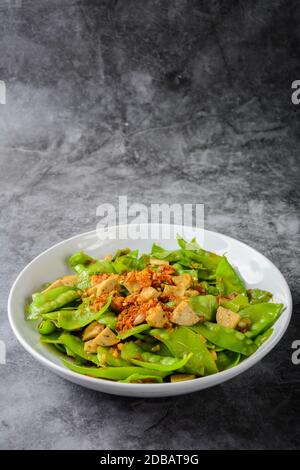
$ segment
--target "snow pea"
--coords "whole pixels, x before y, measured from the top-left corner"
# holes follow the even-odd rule
[[[137,374],[133,374],[124,380],[119,380],[119,382],[124,383],[162,383],[163,381],[162,377],[150,375],[144,375],[136,373]]]
[[[216,286],[218,289],[220,294],[226,296],[232,293],[239,293],[246,294],[246,289],[244,283],[232,266],[230,264],[225,256],[224,256],[218,265],[216,271]]]
[[[46,292],[37,293],[32,295],[32,302],[29,307],[27,313],[27,320],[35,320],[42,314],[57,310],[61,307],[70,303],[75,300],[79,299],[81,295],[80,291],[72,287],[66,286],[59,286],[61,287],[54,288]]]
[[[112,262],[107,260],[97,260],[91,257],[83,252],[79,252],[71,256],[68,261],[73,270],[80,274],[84,274],[89,275],[100,273],[115,273]]]
[[[99,320],[103,313],[105,313],[109,306],[111,302],[112,298],[112,293],[108,299],[105,305],[97,312],[92,311],[87,303],[82,303],[77,310],[63,310],[58,313],[58,318],[57,323],[59,327],[69,331],[70,330],[76,330],[82,328],[87,325],[93,321]]]
[[[236,366],[239,362],[241,357],[240,353],[238,353],[231,351],[220,351],[217,355],[217,361],[216,361],[218,368],[219,372],[230,368]]]
[[[272,334],[273,332],[273,328],[270,328],[263,333],[257,336],[254,341],[257,346],[259,347],[266,341],[267,341]]]
[[[73,268],[78,265],[88,266],[89,265],[96,262],[96,260],[88,255],[82,251],[81,251],[73,254],[68,260],[68,264],[69,264],[71,268]]]
[[[212,295],[205,295],[201,296],[195,296],[190,298],[189,303],[191,307],[197,314],[202,315],[208,320],[212,320],[211,321],[215,320],[216,312],[218,307],[218,303],[216,299],[217,298]]]
[[[87,354],[84,350],[84,342],[78,337],[65,332],[63,333],[62,333],[60,337],[60,341],[64,346],[75,354],[75,355],[92,362],[96,364],[97,365],[100,363],[96,354]]]
[[[248,297],[244,294],[239,294],[234,298],[230,300],[224,301],[221,302],[221,305],[226,308],[237,313],[238,312],[242,309],[249,305]]]
[[[184,371],[191,374],[202,375],[210,374],[218,372],[214,359],[199,336],[191,328],[180,326],[172,330],[158,329],[154,329],[150,331],[150,334],[160,341],[164,343],[170,351],[173,356],[179,358],[184,356],[192,352],[193,354],[184,367]]]
[[[169,374],[165,372],[148,369],[140,367],[133,366],[125,367],[90,367],[82,366],[78,365],[73,362],[63,359],[62,360],[63,364],[71,370],[75,372],[93,377],[106,379],[113,380],[123,380],[127,378],[136,373],[145,376],[158,376],[162,378]]]
[[[145,331],[150,330],[151,327],[147,324],[142,324],[126,330],[125,332],[121,333],[118,334],[118,339],[124,340],[125,339],[131,336],[141,333]]]
[[[249,289],[248,288],[247,293],[249,300],[250,304],[264,303],[269,301],[272,297],[272,295],[270,292],[263,290],[255,288],[256,289]]]
[[[163,260],[171,262],[175,262],[180,260],[182,256],[182,254],[181,250],[166,250],[155,243],[152,245],[151,256],[157,259]]]
[[[157,370],[169,372],[179,369],[183,368],[189,360],[194,354],[191,352],[187,354],[182,358],[180,359],[172,357],[162,356],[152,353],[146,352],[141,354],[142,360],[132,358],[131,361],[134,364],[142,367],[147,368],[151,367],[152,369]]]
[[[120,274],[126,271],[138,271],[144,269],[146,266],[146,260],[145,255],[138,259],[138,250],[135,250],[126,255],[119,256],[115,258],[112,264],[114,269],[117,274]]]
[[[243,355],[248,356],[256,351],[257,347],[253,341],[244,334],[238,331],[228,327],[224,327],[218,324],[209,322],[204,323],[200,324],[199,323],[191,327],[190,327],[194,332],[199,333],[207,339],[218,346],[228,350],[243,354]]]
[[[41,337],[40,340],[43,343],[48,343],[52,344],[57,343],[57,344],[61,343],[60,336],[61,338],[61,331],[57,331],[52,333],[48,335],[46,335]]]
[[[193,280],[198,280],[198,271],[195,269],[187,269],[180,264],[179,263],[175,263],[171,266],[176,270],[179,275],[189,273]]]
[[[202,281],[201,283],[200,281],[200,286],[205,290],[207,294],[213,295],[215,296],[219,294],[218,290],[215,286],[210,284],[206,281]]]
[[[241,318],[249,318],[251,322],[251,326],[249,330],[244,334],[250,338],[252,338],[263,332],[267,329],[271,327],[280,315],[283,309],[283,304],[278,304],[272,303],[266,302],[268,303],[262,303],[250,305],[239,312]]]
[[[43,335],[48,335],[52,333],[56,330],[56,327],[54,323],[50,320],[44,319],[46,320],[42,320],[40,324],[38,326],[38,332]]]
[[[119,356],[120,357],[115,357],[112,352],[114,351],[110,348],[104,347],[99,346],[97,350],[97,355],[99,363],[102,366],[107,366],[105,365],[117,367],[130,366],[130,362],[126,360]]]
[[[115,330],[117,322],[117,318],[115,314],[112,312],[108,311],[101,315],[102,316],[98,319],[98,323],[108,326],[111,330]]]
[[[126,343],[122,350],[122,357],[130,361],[134,364],[143,367],[147,368],[151,367],[153,369],[163,371],[171,371],[175,370],[180,369],[185,366],[188,361],[192,357],[193,353],[189,353],[183,356],[185,357],[179,359],[175,357],[162,356],[150,352],[146,352],[141,349],[136,343]]]
[[[197,262],[201,265],[201,268],[215,272],[216,269],[220,262],[222,257],[212,252],[207,251],[201,248],[194,238],[191,242],[187,242],[179,236],[177,239],[178,243],[181,248],[184,255],[190,260]]]

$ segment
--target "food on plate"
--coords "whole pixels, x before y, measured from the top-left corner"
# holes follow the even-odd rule
[[[248,289],[239,274],[226,257],[204,250],[194,239],[188,242],[178,237],[178,250],[167,250],[153,243],[151,254],[139,254],[137,250],[121,249],[103,259],[95,259],[83,252],[74,253],[67,261],[73,273],[53,281],[38,292],[34,293],[26,311],[26,320],[35,321],[43,344],[47,344],[59,351],[65,366],[75,372],[93,377],[128,383],[149,383],[176,382],[190,380],[219,372],[235,366],[256,351],[272,335],[272,327],[284,309],[284,305],[271,302],[272,294],[260,289]]]

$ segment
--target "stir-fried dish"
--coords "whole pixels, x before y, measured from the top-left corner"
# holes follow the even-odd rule
[[[123,249],[100,260],[94,259],[83,252],[74,253],[67,262],[74,273],[57,279],[41,291],[33,294],[31,302],[26,311],[26,320],[38,321],[37,328],[41,336],[41,342],[51,345],[61,354],[64,365],[75,372],[93,377],[128,383],[155,383],[183,381],[216,373],[235,366],[255,352],[272,333],[272,327],[283,310],[283,305],[271,302],[272,293],[258,289],[247,289],[243,280],[225,257],[202,249],[194,239],[189,243],[178,237],[178,249],[170,251],[154,244],[151,253],[139,256],[138,251]]]

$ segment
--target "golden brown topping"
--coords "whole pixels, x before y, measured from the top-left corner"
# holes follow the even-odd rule
[[[130,328],[132,328],[135,324],[136,319],[138,316],[138,320],[142,318],[142,316],[146,316],[147,311],[152,307],[157,305],[158,301],[154,299],[151,299],[147,301],[140,302],[140,298],[138,295],[135,302],[124,307],[124,308],[117,318],[118,322],[116,327],[117,331],[125,331]]]
[[[139,271],[135,271],[129,272],[126,276],[124,281],[124,285],[128,291],[132,294],[135,293],[139,293],[143,288],[152,286],[151,285],[151,275],[148,269],[144,269],[146,270]]]
[[[93,275],[91,277],[91,285],[93,286],[97,284],[99,284],[110,276],[109,274],[105,273],[101,274],[99,274]]]

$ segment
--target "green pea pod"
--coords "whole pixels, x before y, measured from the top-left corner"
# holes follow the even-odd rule
[[[107,311],[98,319],[98,323],[105,325],[111,329],[111,330],[115,330],[117,323],[117,318],[115,314],[109,311]]]
[[[218,368],[219,372],[233,367],[237,365],[240,361],[241,356],[240,353],[232,352],[234,351],[220,351],[217,355],[217,361],[216,361]]]
[[[69,264],[71,268],[73,268],[78,265],[88,266],[89,265],[96,262],[96,260],[88,255],[82,251],[81,251],[73,254],[68,260],[68,264]]]
[[[244,294],[238,294],[234,299],[226,301],[222,301],[220,305],[232,311],[237,313],[238,312],[242,309],[249,305],[248,297]]]
[[[266,341],[267,341],[272,334],[273,332],[273,328],[270,328],[263,333],[257,336],[254,341],[257,346],[258,347],[259,347]]]
[[[193,355],[192,351],[183,357],[184,358],[178,359],[173,357],[161,356],[151,353],[146,352],[141,354],[142,360],[132,358],[131,361],[134,364],[146,368],[150,367],[155,370],[170,372],[183,368]]]
[[[194,354],[192,355],[184,367],[184,371],[190,374],[202,375],[206,375],[218,372],[216,365],[211,353],[210,353],[201,339],[194,331],[187,327],[181,326],[169,331],[162,329],[155,329],[150,331],[150,334],[160,341],[164,343],[170,351],[173,356],[178,358],[183,357],[187,354],[192,353]]]
[[[186,274],[186,273],[190,275],[193,279],[197,281],[198,279],[198,271],[195,269],[187,269],[180,264],[179,263],[175,263],[171,266],[176,269],[176,270],[179,275]]]
[[[97,365],[100,363],[96,354],[89,354],[84,351],[84,342],[78,337],[65,332],[63,333],[62,333],[60,337],[60,341],[68,350],[72,351],[75,355],[80,357],[86,360],[94,363]]]
[[[61,342],[61,331],[56,331],[48,335],[43,336],[40,338],[40,342],[42,343],[46,343],[55,344],[53,343],[60,344]]]
[[[209,322],[204,323],[200,324],[199,323],[191,327],[190,327],[193,331],[202,335],[207,339],[218,346],[244,355],[249,356],[256,351],[257,347],[253,341],[244,334],[238,331],[228,327],[224,327],[218,324]]]
[[[194,238],[191,242],[187,242],[180,237],[177,238],[178,243],[185,257],[191,260],[200,264],[202,268],[214,272],[219,264],[222,258],[218,255],[212,252],[207,251],[201,248],[198,244]]]
[[[104,366],[108,365],[109,366],[118,367],[131,366],[130,362],[126,360],[121,357],[116,357],[112,354],[112,350],[111,349],[107,347],[103,347],[99,346],[97,350],[97,355],[99,364],[104,367]]]
[[[241,318],[249,318],[251,322],[251,326],[249,330],[245,333],[247,337],[252,338],[263,332],[269,328],[273,325],[280,315],[283,309],[283,304],[267,303],[261,303],[257,304],[250,305],[239,312]]]
[[[244,283],[232,266],[231,266],[226,257],[223,257],[217,267],[216,272],[216,286],[218,289],[220,294],[226,296],[232,293],[237,293],[246,294],[246,289]]]
[[[108,299],[105,305],[97,312],[92,311],[87,304],[82,304],[77,310],[69,311],[59,311],[57,323],[59,327],[69,331],[73,330],[77,330],[82,328],[87,325],[93,321],[99,320],[101,316],[105,313],[109,306],[111,302],[112,298],[112,293]]]
[[[138,258],[138,250],[135,250],[129,253],[129,254],[117,257],[115,259],[113,262],[113,266],[116,273],[120,274],[126,271],[138,271],[144,269],[146,266],[146,261],[145,257]]]
[[[85,272],[89,275],[91,275],[103,273],[115,273],[114,267],[112,262],[107,260],[98,260],[86,266],[80,264],[76,265],[73,269],[78,273],[80,274]]]
[[[62,360],[63,364],[71,370],[75,372],[97,378],[101,378],[116,381],[127,379],[129,377],[134,374],[139,374],[145,376],[158,376],[162,378],[169,374],[165,372],[148,369],[134,366],[126,367],[90,367],[82,366],[78,365],[73,362],[63,359]]]
[[[249,300],[250,304],[264,303],[269,301],[273,297],[271,293],[267,291],[255,288],[256,289],[249,289],[248,288],[247,293]]]
[[[141,333],[145,331],[150,330],[151,327],[147,324],[142,324],[137,326],[136,326],[127,330],[123,333],[119,333],[117,338],[123,340],[131,336]]]
[[[136,343],[130,342],[125,344],[124,344],[121,355],[124,358],[139,366],[148,368],[151,367],[152,369],[164,371],[171,371],[181,369],[189,360],[192,357],[193,353],[186,354],[183,358],[179,359],[175,357],[167,356],[162,356],[149,351],[145,351]]]
[[[27,314],[27,320],[36,320],[40,315],[57,310],[75,300],[80,298],[81,294],[78,290],[71,287],[65,286],[59,286],[61,287],[54,288],[46,292],[33,295],[33,300],[29,307]]]
[[[38,332],[43,335],[48,335],[52,333],[56,330],[56,327],[53,321],[45,319],[47,320],[42,320],[40,324],[38,326]]]
[[[150,375],[143,375],[139,374],[135,373],[137,374],[133,374],[125,379],[126,380],[119,380],[119,382],[124,383],[142,383],[140,384],[147,383],[162,383],[163,381],[162,377]]]
[[[200,285],[204,290],[205,288],[206,293],[215,296],[217,296],[219,293],[218,289],[213,285],[210,284],[206,281],[202,281],[201,283],[200,281]]]
[[[213,320],[215,319],[216,313],[218,307],[218,303],[216,299],[217,298],[212,295],[205,295],[201,296],[195,296],[190,298],[189,303],[191,307],[197,314],[202,315],[208,320],[214,321]]]

